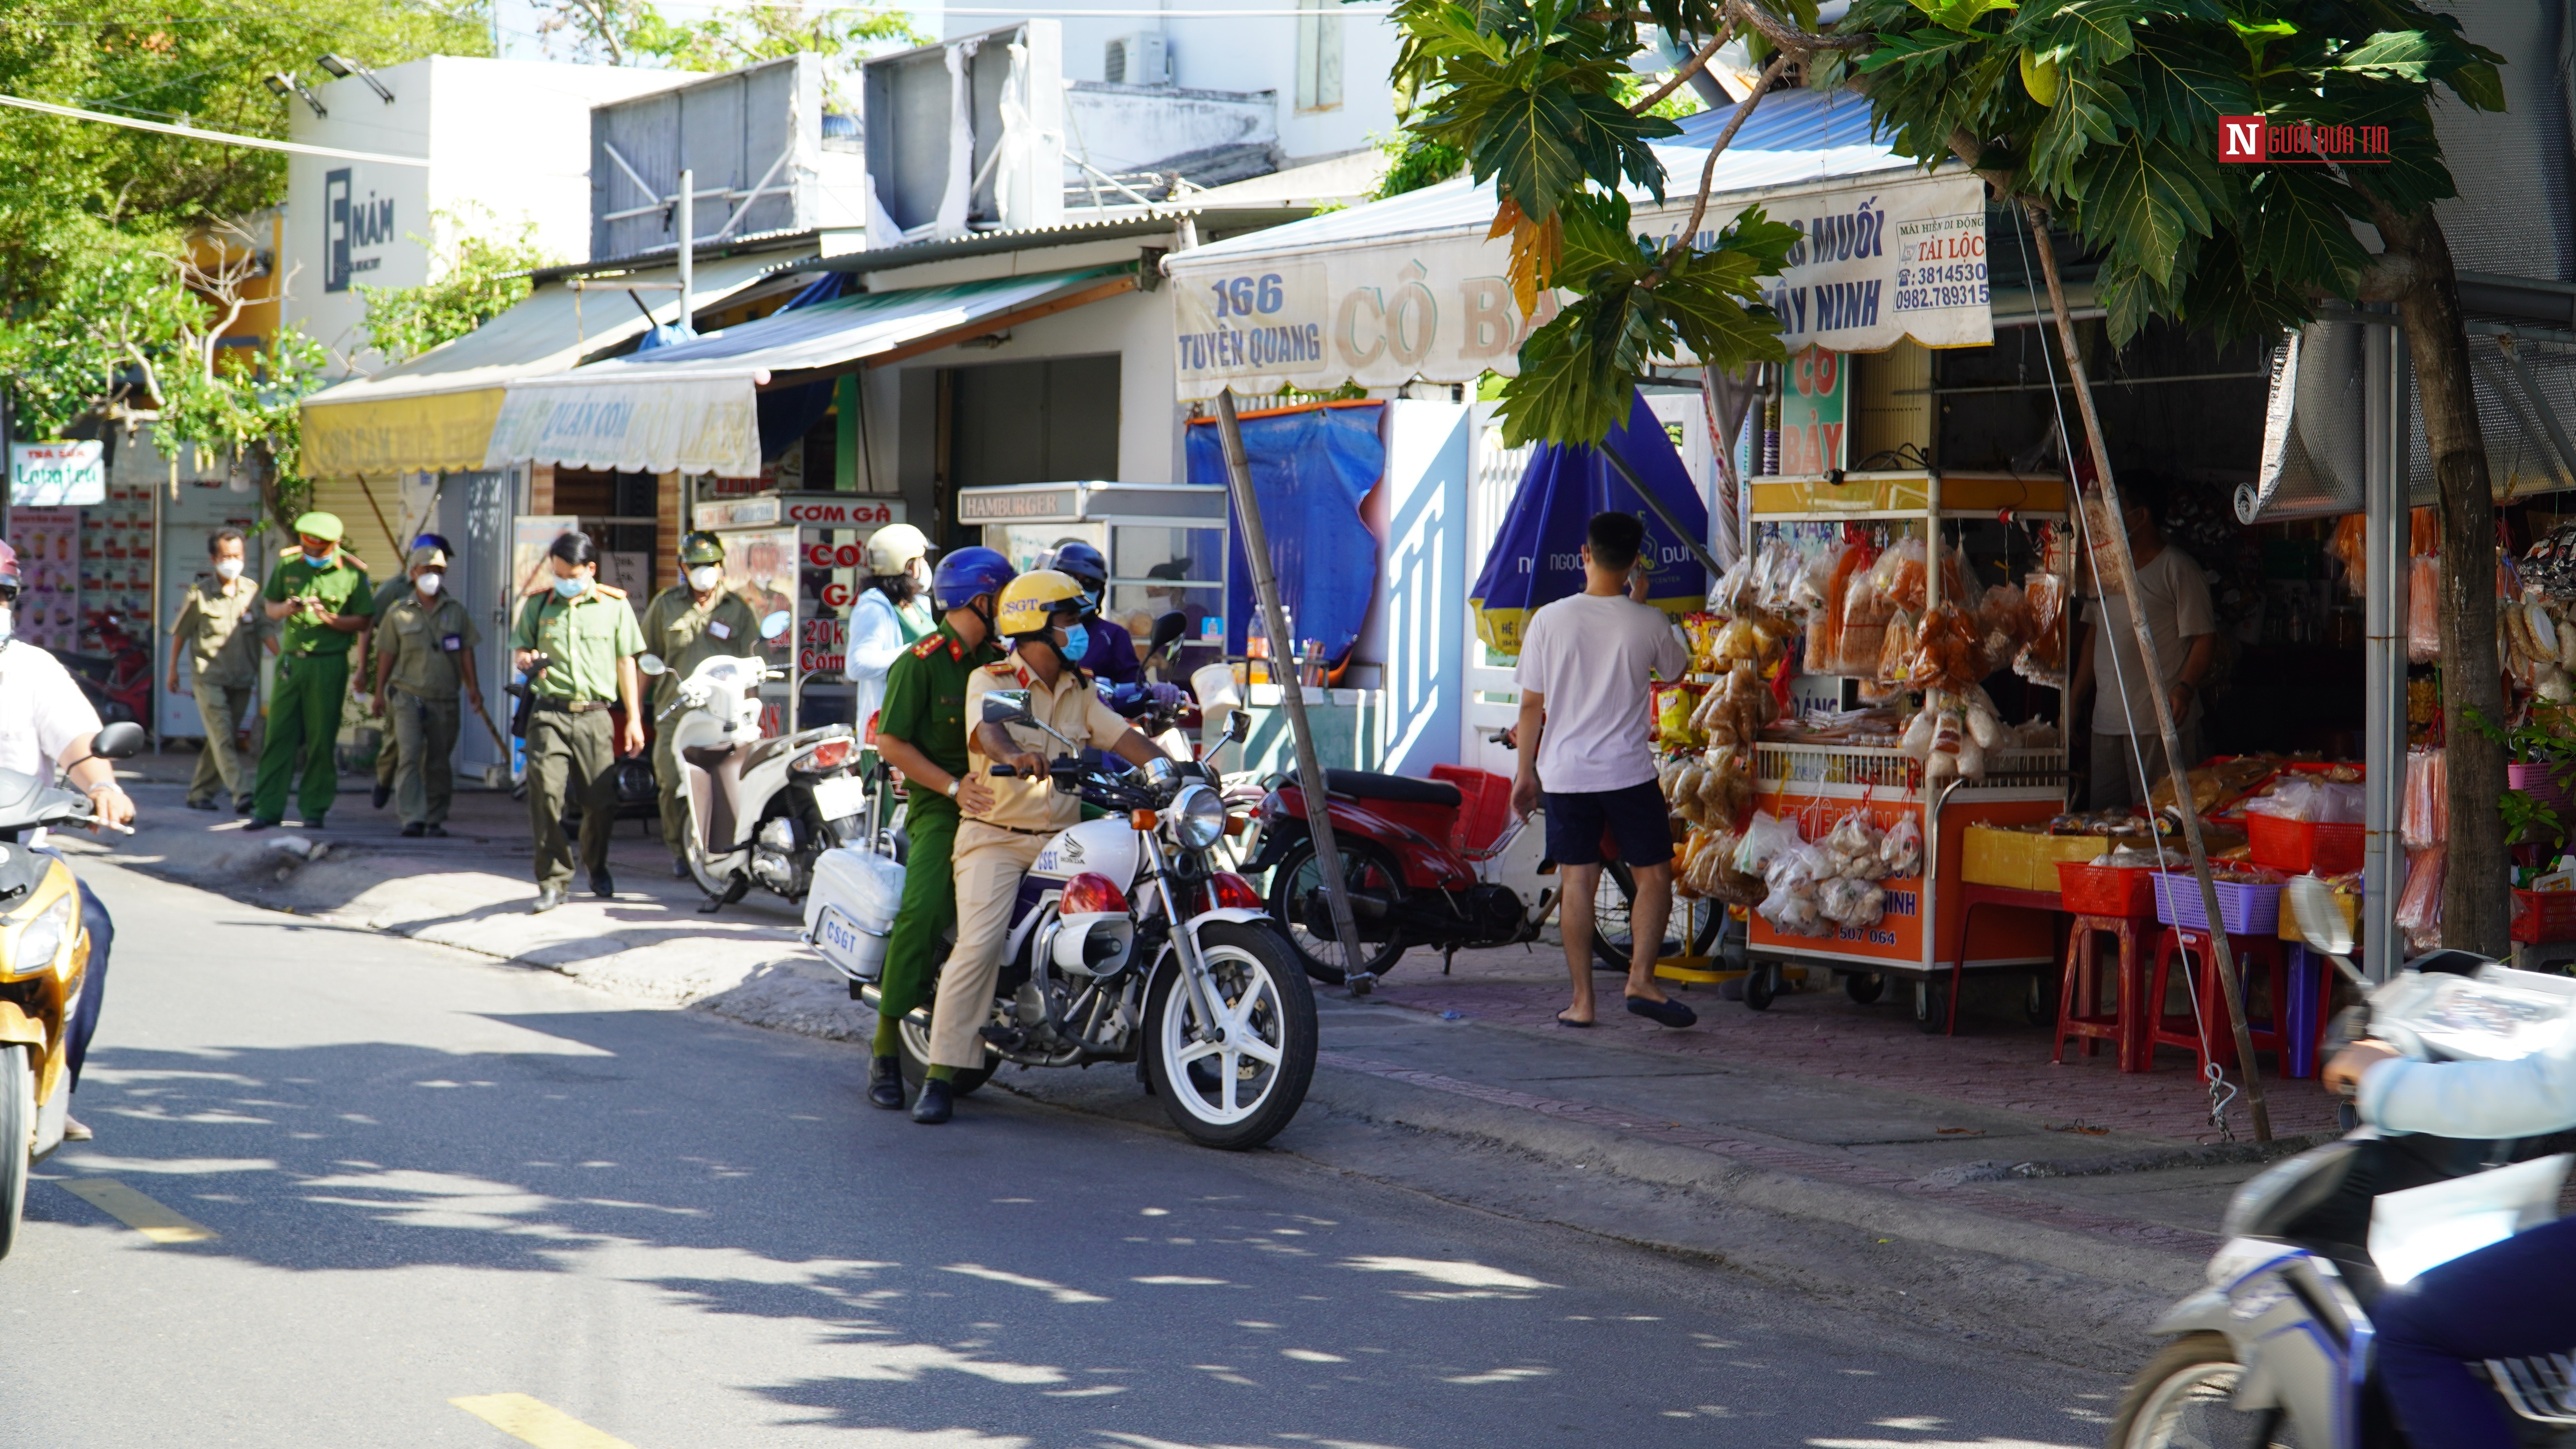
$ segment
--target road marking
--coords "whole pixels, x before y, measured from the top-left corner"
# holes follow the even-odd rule
[[[214,1240],[220,1236],[213,1230],[183,1216],[115,1179],[64,1180],[62,1187],[157,1243],[181,1243]]]
[[[629,1443],[587,1425],[524,1393],[499,1394],[453,1398],[449,1402],[508,1434],[541,1449],[634,1449]]]

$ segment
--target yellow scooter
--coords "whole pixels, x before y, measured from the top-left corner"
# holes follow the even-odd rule
[[[38,830],[93,825],[90,798],[30,775],[0,769],[0,1258],[13,1248],[32,1167],[61,1146],[68,1112],[68,1028],[83,989],[91,949],[74,875],[62,856],[23,843]],[[92,745],[94,758],[123,759],[140,752],[147,740],[141,726],[124,721],[100,729]]]

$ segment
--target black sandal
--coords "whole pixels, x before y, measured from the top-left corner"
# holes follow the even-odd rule
[[[1568,1019],[1560,1013],[1555,1018],[1556,1023],[1559,1027],[1586,1029],[1593,1027],[1596,1023],[1592,1021],[1580,1021]]]
[[[1670,999],[1658,1001],[1636,996],[1626,997],[1626,1008],[1630,1013],[1648,1018],[1667,1028],[1680,1029],[1694,1026],[1697,1019],[1695,1011],[1685,1004]]]

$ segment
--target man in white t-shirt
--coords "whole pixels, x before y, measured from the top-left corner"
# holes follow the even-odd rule
[[[1625,988],[1626,1010],[1672,1028],[1690,1027],[1697,1018],[1688,1006],[1665,997],[1653,974],[1670,908],[1672,876],[1668,809],[1657,785],[1650,730],[1650,677],[1679,678],[1689,654],[1665,613],[1644,603],[1648,578],[1636,568],[1645,528],[1635,516],[1606,511],[1591,518],[1581,555],[1587,580],[1584,593],[1549,603],[1535,612],[1524,632],[1515,675],[1520,695],[1513,807],[1522,818],[1545,806],[1548,856],[1558,864],[1562,893],[1558,915],[1572,981],[1572,1003],[1556,1020],[1567,1027],[1590,1027],[1595,1020],[1592,968],[1593,909],[1602,868],[1604,834],[1612,836],[1636,883],[1631,913],[1634,946]]]
[[[2097,810],[2122,808],[2145,801],[2152,786],[2170,776],[2150,690],[2162,689],[2170,705],[2186,769],[2202,760],[2200,685],[2212,665],[2217,639],[2209,589],[2200,564],[2165,542],[2159,528],[2164,496],[2155,479],[2142,477],[2120,487],[2141,609],[2155,646],[2161,678],[2150,681],[2139,650],[2126,598],[2115,595],[2089,601],[2083,615],[2089,626],[2071,685],[2078,704],[2089,687],[2100,686],[2091,714],[2089,806]],[[2104,583],[2111,581],[2106,562],[2098,566]],[[2113,652],[2102,653],[2106,638]]]
[[[15,550],[0,540],[0,768],[50,781],[58,766],[67,771],[71,784],[89,793],[98,817],[113,824],[130,824],[135,808],[115,781],[111,762],[91,757],[91,744],[101,725],[96,712],[67,671],[52,655],[33,644],[11,638],[21,579]],[[84,922],[92,943],[83,989],[69,1027],[67,1061],[71,1089],[76,1091],[89,1042],[97,1025],[114,926],[103,905],[85,882],[79,883]],[[71,1140],[89,1140],[90,1129],[72,1121],[66,1131]]]

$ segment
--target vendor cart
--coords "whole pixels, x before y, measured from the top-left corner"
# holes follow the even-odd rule
[[[1881,831],[1910,815],[1923,833],[1925,869],[1916,879],[1887,879],[1885,917],[1868,929],[1833,927],[1827,936],[1785,935],[1756,913],[1750,921],[1750,968],[1773,986],[1783,965],[1821,966],[1836,972],[1855,1001],[1875,1001],[1890,980],[1912,985],[1916,1020],[1929,1032],[1955,1028],[1955,986],[1969,972],[2031,972],[2027,1008],[2037,1020],[2053,1010],[2054,893],[1967,885],[1961,875],[1964,827],[1973,823],[2012,826],[2044,822],[2065,809],[2068,769],[2063,691],[2057,747],[1992,751],[1983,778],[1926,791],[1918,763],[1898,749],[1762,741],[1756,749],[1755,782],[1757,807],[1799,823],[1801,836],[1819,839],[1844,813],[1859,808]],[[1792,523],[1884,523],[1937,532],[1939,523],[1984,520],[2063,524],[2066,520],[2063,480],[1999,474],[1915,470],[1753,479],[1747,548],[1756,547],[1767,526]],[[1927,573],[1936,604],[1941,569]]]

